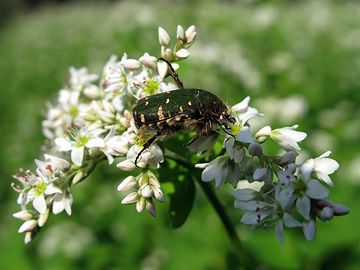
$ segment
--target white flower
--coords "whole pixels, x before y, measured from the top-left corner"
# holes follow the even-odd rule
[[[299,126],[295,125],[291,127],[286,127],[273,130],[271,132],[269,135],[271,139],[277,143],[283,148],[288,151],[293,150],[299,151],[301,149],[300,148],[297,143],[305,139],[307,135],[307,134],[303,132],[295,131],[295,129]]]
[[[41,214],[45,213],[47,209],[47,204],[45,196],[59,193],[63,192],[57,187],[43,179],[37,179],[37,181],[33,183],[31,183],[32,187],[29,191],[27,197],[28,201],[31,201],[35,210]]]
[[[77,166],[81,166],[83,161],[84,153],[84,148],[100,148],[105,147],[105,143],[103,139],[99,137],[97,137],[101,131],[96,131],[90,132],[85,129],[80,130],[80,131],[73,135],[74,141],[69,140],[64,138],[56,138],[55,141],[56,145],[59,147],[59,151],[65,151],[63,152],[71,151],[71,159],[73,163]]]
[[[251,118],[256,117],[264,115],[260,113],[255,108],[251,107],[248,106],[250,99],[250,97],[247,97],[239,103],[233,106],[232,106],[231,110],[237,122],[241,124],[241,126],[244,126]]]
[[[68,215],[71,215],[71,207],[73,200],[71,193],[68,191],[61,193],[57,193],[54,197],[52,212],[55,214],[57,214],[65,210]]]
[[[96,81],[98,79],[98,75],[96,74],[90,74],[86,68],[75,69],[74,67],[71,67],[69,71],[70,71],[70,77],[69,82],[72,89],[79,91],[83,89],[83,88],[87,86],[92,82]]]
[[[328,157],[331,153],[332,152],[328,151],[316,158],[307,160],[300,168],[301,172],[305,179],[309,178],[312,172],[316,175],[318,179],[322,180],[328,184],[328,185],[333,186],[333,183],[328,175],[334,173],[339,167],[339,163],[334,160]]]
[[[204,169],[201,176],[202,181],[207,182],[215,180],[215,187],[218,188],[222,186],[225,182],[229,182],[231,184],[235,187],[241,175],[240,168],[238,164],[231,160],[226,156],[220,156],[213,160],[209,163],[204,163],[196,164],[194,167]]]

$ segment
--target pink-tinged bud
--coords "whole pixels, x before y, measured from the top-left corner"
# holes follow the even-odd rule
[[[139,61],[146,67],[152,69],[156,69],[157,65],[157,58],[153,56],[151,56],[147,53],[146,53],[141,57],[140,57]]]
[[[137,202],[138,198],[139,197],[137,192],[133,192],[129,194],[120,202],[123,204],[132,204],[136,202]]]
[[[145,185],[142,189],[141,191],[141,195],[146,198],[151,198],[153,195],[154,194],[152,189],[149,185]]]
[[[129,70],[137,70],[141,68],[141,64],[138,60],[132,59],[126,59],[121,61],[122,66]]]
[[[189,44],[193,43],[196,37],[196,27],[193,25],[192,25],[185,31],[186,39],[186,43]]]
[[[146,203],[146,208],[149,213],[154,217],[156,217],[156,210],[155,206],[152,202],[148,201]]]
[[[170,41],[170,37],[166,30],[161,27],[159,27],[158,30],[159,43],[163,46],[165,46],[169,45],[171,40]]]
[[[258,156],[262,155],[263,151],[261,145],[255,142],[254,142],[250,144],[248,150],[249,150],[249,154],[253,156]]]
[[[130,171],[136,168],[136,167],[133,161],[129,160],[126,160],[122,161],[116,165],[116,167],[124,171]]]
[[[182,49],[178,50],[175,54],[178,59],[186,59],[190,54],[190,52],[186,49]]]
[[[30,219],[32,220],[25,221],[21,226],[18,231],[20,233],[32,231],[38,224],[37,220],[34,219]]]
[[[185,32],[184,28],[180,25],[178,25],[177,28],[177,39],[185,42],[186,38]]]
[[[164,195],[160,188],[158,188],[154,187],[153,190],[155,198],[159,201],[162,202],[164,201]]]
[[[134,176],[128,176],[118,185],[117,190],[120,192],[122,192],[130,190],[136,186],[137,184],[136,180]]]
[[[26,221],[31,219],[32,218],[32,214],[27,210],[24,210],[20,211],[16,213],[13,214],[13,218],[14,217],[21,220]]]

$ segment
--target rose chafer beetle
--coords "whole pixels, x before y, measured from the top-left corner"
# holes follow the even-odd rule
[[[232,136],[230,125],[235,122],[228,108],[220,98],[206,90],[190,88],[186,90],[168,61],[164,59],[158,59],[167,62],[170,69],[170,75],[173,77],[180,89],[174,90],[145,97],[138,100],[133,110],[133,116],[135,125],[138,130],[140,136],[148,139],[144,144],[142,149],[138,154],[135,160],[136,165],[140,156],[156,139],[168,136],[182,130],[193,131],[197,131],[197,136],[186,145],[188,145],[195,141],[200,136],[204,136],[215,131],[219,127],[223,129],[226,133]]]

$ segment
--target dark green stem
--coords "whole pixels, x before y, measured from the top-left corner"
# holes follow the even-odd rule
[[[243,264],[244,269],[251,269],[251,263],[247,255],[237,234],[234,226],[225,210],[225,209],[218,199],[210,183],[206,183],[200,180],[200,178],[194,176],[193,178],[199,185],[214,208],[220,218],[231,241],[237,252],[238,257]],[[166,156],[177,162],[183,166],[191,170],[195,169],[194,165],[184,158],[180,156],[173,152],[166,149],[165,152],[165,156]]]

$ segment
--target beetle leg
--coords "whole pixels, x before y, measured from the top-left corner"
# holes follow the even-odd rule
[[[151,146],[152,143],[161,135],[162,131],[162,129],[158,129],[160,130],[157,130],[156,134],[151,137],[143,146],[143,147],[136,157],[134,162],[137,167],[137,163],[142,153]]]
[[[236,137],[230,132],[229,132],[219,120],[211,116],[210,117],[211,119],[218,124],[225,133],[233,137]]]
[[[163,58],[158,58],[158,62],[160,60],[166,62],[170,70],[170,74],[168,74],[172,77],[179,88],[180,89],[184,89],[184,87],[182,81],[180,80],[178,75],[172,66],[170,62]]]

